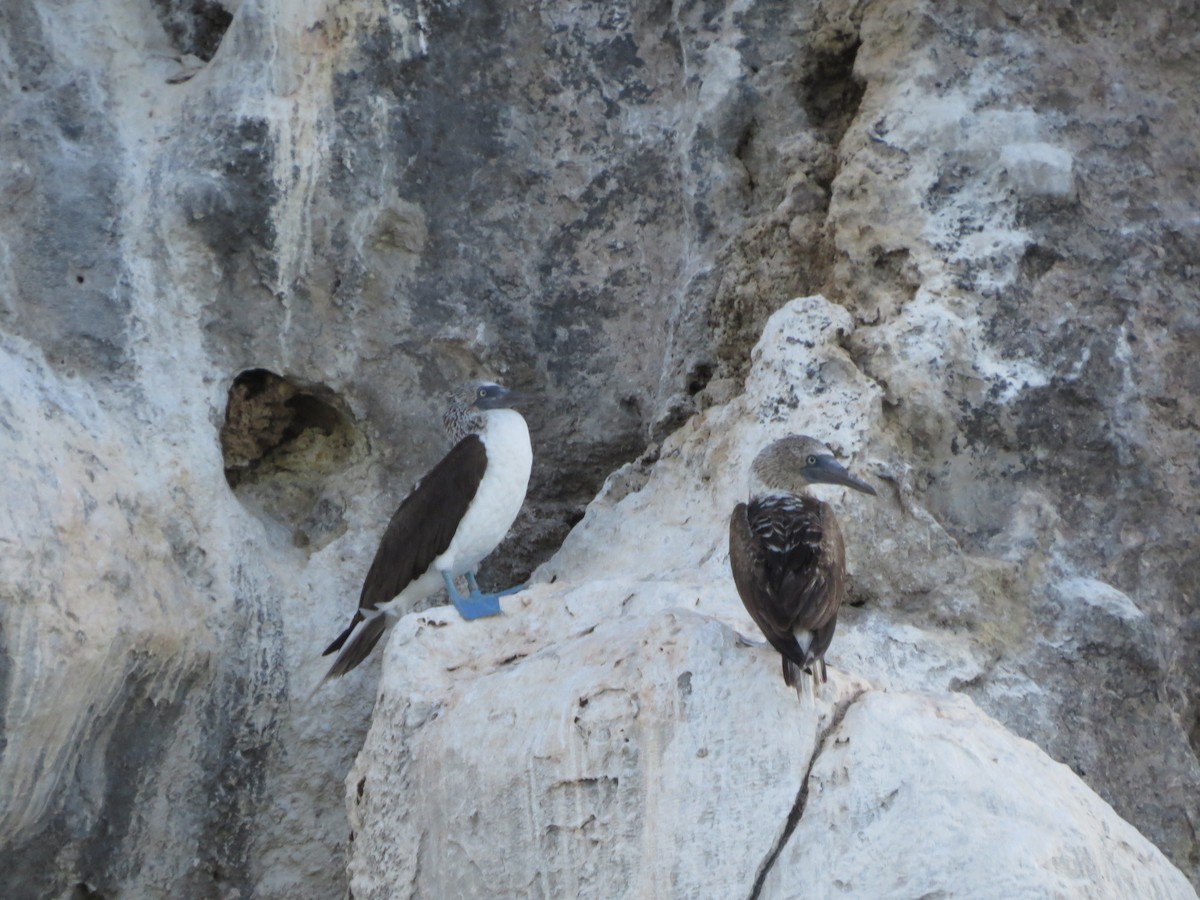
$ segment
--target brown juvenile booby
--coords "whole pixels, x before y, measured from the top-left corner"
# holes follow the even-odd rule
[[[474,577],[479,564],[504,538],[523,504],[531,471],[532,453],[528,429],[522,416],[509,406],[518,396],[493,382],[469,382],[453,393],[442,421],[455,446],[419,481],[391,518],[364,582],[357,609],[348,627],[324,650],[323,655],[339,652],[325,678],[341,676],[363,662],[390,624],[443,586],[460,615],[467,620],[500,614],[499,597],[521,590],[523,586],[492,594],[481,593]],[[470,590],[464,598],[455,587],[454,578],[465,574]]]
[[[826,446],[812,437],[790,435],[763,448],[751,466],[750,502],[737,504],[731,517],[729,539],[730,562],[737,590],[748,612],[773,647],[781,654],[784,681],[795,687],[800,671],[813,674],[815,663],[822,683],[827,680],[824,655],[832,640],[837,614],[843,599],[845,570],[843,537],[831,507],[807,493],[806,487],[815,483],[837,483],[874,496],[875,490],[843,469]]]

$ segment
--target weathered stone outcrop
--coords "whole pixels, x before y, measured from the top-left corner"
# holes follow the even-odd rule
[[[742,471],[769,437],[808,430],[857,455],[884,418],[882,403],[838,343],[852,328],[847,313],[817,296],[794,301],[769,320],[743,395],[696,417],[663,444],[659,460],[643,485],[616,475],[530,590],[506,603],[506,616],[481,628],[441,609],[404,618],[389,646],[368,740],[346,782],[354,839],[350,870],[354,896],[723,896],[772,897],[1011,896],[1196,897],[1185,876],[1071,771],[943,687],[985,667],[988,649],[967,627],[879,625],[850,608],[829,657],[882,683],[836,671],[814,698],[807,683],[801,697],[784,687],[776,651],[741,636],[758,635],[738,599],[728,568],[725,519],[745,482],[720,473]],[[881,563],[881,550],[917,570],[942,555],[938,524],[895,490],[868,499],[843,489],[822,489],[839,508],[855,574]],[[990,562],[959,558],[958,586],[970,599],[989,578]],[[1080,583],[1071,597],[1089,609],[1114,603],[1111,587]],[[868,452],[857,468],[887,482],[888,466]]]
[[[352,0],[225,0],[47,4],[14,0],[0,17],[0,456],[8,466],[0,503],[0,878],[12,896],[339,896],[350,857],[341,788],[370,723],[378,664],[305,701],[322,668],[314,657],[343,623],[387,515],[444,446],[436,415],[448,386],[483,372],[543,396],[530,415],[537,459],[528,507],[483,580],[520,578],[549,558],[592,503],[528,602],[547,605],[633,583],[640,624],[595,631],[633,653],[632,633],[667,635],[672,608],[694,602],[678,638],[703,660],[759,660],[753,651],[720,642],[752,631],[727,589],[718,532],[753,451],[785,424],[826,436],[883,488],[879,502],[845,504],[855,582],[831,658],[846,686],[869,685],[880,717],[945,709],[972,735],[1000,733],[952,691],[1065,764],[1200,884],[1200,622],[1195,524],[1200,507],[1196,156],[1200,15],[1191,4],[854,3],[503,5]],[[507,621],[473,631],[483,660],[519,626]],[[873,741],[861,699],[839,725]],[[673,663],[656,662],[646,677],[661,688]],[[1096,823],[1092,797],[1068,807]],[[384,681],[402,677],[395,644]],[[373,724],[393,728],[391,698]],[[805,734],[826,728],[820,705]],[[777,689],[765,673],[745,689]]]

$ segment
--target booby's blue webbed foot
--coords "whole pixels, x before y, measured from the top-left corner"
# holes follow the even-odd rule
[[[503,597],[518,593],[526,589],[528,585],[524,583],[518,585],[504,590],[495,592],[490,595],[484,595],[481,591],[476,581],[474,574],[469,572],[466,576],[471,592],[472,596],[484,596]]]
[[[473,576],[468,575],[468,583],[472,589],[468,596],[464,597],[457,590],[450,575],[443,571],[443,579],[451,601],[464,620],[471,620],[498,615],[502,613],[498,600],[499,594],[484,594],[480,592]]]
[[[471,596],[484,596],[503,597],[518,593],[526,589],[529,584],[523,583],[513,587],[487,595],[483,594],[476,581],[474,573],[468,571],[466,578],[471,591]]]

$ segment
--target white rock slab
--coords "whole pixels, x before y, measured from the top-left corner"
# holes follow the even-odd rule
[[[541,587],[506,604],[508,615],[479,627],[442,608],[406,617],[389,647],[372,730],[347,784],[354,848],[350,871],[354,897],[596,897],[747,896],[785,826],[819,734],[842,700],[863,687],[837,674],[814,705],[783,686],[774,652],[739,641],[734,632],[712,619],[686,610],[649,611],[662,603],[654,591],[640,595],[635,585],[615,581],[565,592]]]
[[[1067,149],[1042,142],[1008,144],[1000,152],[1000,162],[1011,184],[1018,193],[1027,197],[1067,197],[1074,193],[1073,157]]]
[[[870,691],[855,701],[813,765],[807,804],[800,822],[763,886],[763,898],[969,897],[974,898],[1194,898],[1196,894],[1183,874],[1065,766],[1055,762],[1033,744],[1014,736],[961,695],[927,695]]]
[[[708,616],[681,609],[659,609],[666,596],[655,587],[614,580],[575,588],[538,587],[505,603],[506,616],[479,626],[441,607],[404,618],[389,646],[371,733],[347,783],[353,842],[350,888],[358,898],[475,897],[1196,897],[1184,876],[1070,770],[984,715],[966,696],[881,691],[835,670],[817,696],[799,697],[783,685],[774,651],[742,642],[733,631]]]

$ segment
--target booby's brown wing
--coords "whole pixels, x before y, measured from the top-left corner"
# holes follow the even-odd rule
[[[829,646],[842,596],[843,553],[840,531],[828,505],[809,497],[767,496],[736,507],[730,524],[730,555],[735,581],[744,604],[766,637],[779,652],[799,666],[809,666],[813,658],[819,658]],[[794,637],[795,630],[812,630],[816,635],[807,655],[802,652]]]
[[[471,434],[460,441],[417,485],[401,504],[389,522],[364,582],[360,596],[359,609],[374,609],[391,600],[429,568],[433,561],[447,549],[481,482],[487,465],[486,449],[479,435]],[[327,655],[340,649],[363,615],[356,610],[350,625],[322,654]]]
[[[729,545],[730,565],[738,593],[748,613],[770,642],[775,645],[780,636],[777,628],[770,619],[765,608],[771,604],[771,589],[766,576],[766,556],[765,549],[750,527],[747,504],[739,502],[731,515],[729,533]]]
[[[788,631],[799,629],[819,631],[836,617],[843,595],[844,552],[840,530],[831,509],[821,501],[805,497],[798,499],[798,508],[772,509],[766,502],[760,506],[757,516],[751,515],[752,523],[768,547],[768,567],[773,579],[777,578],[781,612],[787,616]]]

